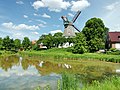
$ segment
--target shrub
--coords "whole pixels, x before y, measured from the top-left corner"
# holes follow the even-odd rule
[[[118,55],[120,55],[120,50],[113,48],[111,48],[108,52],[107,50],[107,54]]]
[[[77,44],[73,47],[75,48],[71,51],[74,53],[82,54],[88,51],[87,50],[84,46],[79,46],[81,45]]]

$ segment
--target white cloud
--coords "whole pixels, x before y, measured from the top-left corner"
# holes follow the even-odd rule
[[[37,10],[42,7],[45,7],[44,3],[41,1],[35,1],[32,5],[34,8],[35,9]]]
[[[120,17],[119,19],[120,15],[119,11],[120,9],[120,1],[115,2],[114,0],[113,3],[110,4],[104,7],[105,13],[105,15],[104,13],[102,17],[104,21],[106,26],[111,30],[109,31],[120,31],[120,23],[119,25],[120,21]]]
[[[70,3],[62,0],[43,0],[39,1],[35,1],[32,6],[34,7],[34,9],[38,10],[39,8],[44,7],[48,7],[48,10],[52,11],[59,12],[63,9],[67,10],[66,9],[70,6]]]
[[[43,33],[42,35],[47,35],[47,33]]]
[[[107,10],[111,11],[119,7],[120,7],[120,2],[115,2],[105,7]]]
[[[46,24],[48,23],[42,20],[38,19],[36,20],[34,20],[40,22],[44,24]]]
[[[24,18],[28,18],[28,16],[27,15],[23,15]]]
[[[24,38],[24,37],[23,33],[19,32],[15,32],[15,34],[13,31],[12,36],[12,37],[20,39]]]
[[[63,9],[67,10],[66,9],[70,6],[70,3],[62,0],[42,0],[45,4],[46,8],[47,6],[49,10],[52,11],[59,12]]]
[[[35,13],[32,15],[36,16],[40,16],[38,14]]]
[[[70,2],[72,3],[71,11],[75,11],[75,12],[79,10],[81,11],[82,10],[88,7],[89,5],[90,7],[90,3],[86,0],[77,0],[79,1],[74,1]]]
[[[21,5],[24,4],[23,1],[16,1],[16,3]]]
[[[41,23],[42,24],[38,24],[39,27],[47,27],[45,25]]]
[[[32,34],[39,35],[39,33],[37,32],[32,32]]]
[[[39,26],[31,25],[33,26],[31,26],[24,24],[15,25],[11,22],[7,23],[3,23],[2,26],[4,26],[6,28],[16,30],[38,30],[39,28]]]
[[[42,15],[42,17],[47,18],[51,18],[51,16],[50,16],[45,13]]]
[[[68,16],[73,17],[75,16],[71,13],[68,13]]]
[[[60,30],[53,30],[55,31],[51,31],[49,32],[53,35],[56,33],[61,32],[62,34],[62,31]]]

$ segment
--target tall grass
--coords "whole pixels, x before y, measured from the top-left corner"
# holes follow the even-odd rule
[[[82,90],[120,90],[120,77],[112,76],[114,77],[108,78],[110,79],[105,79],[104,81],[100,83],[99,81],[94,81],[91,85],[87,85],[82,88]]]
[[[60,80],[58,80],[58,84],[57,88],[58,86],[57,90],[120,90],[120,77],[116,76],[113,76],[105,79],[101,81],[94,80],[92,83],[93,84],[86,83],[88,84],[81,85],[81,88],[80,86],[80,82],[78,78],[73,75],[67,73],[63,73],[62,75],[62,79]],[[35,90],[41,90],[41,89],[37,87]],[[46,90],[50,90],[50,86],[48,89],[43,89]]]
[[[79,88],[80,84],[79,86],[79,81],[77,77],[76,76],[76,75],[69,74],[67,73],[63,73],[62,75],[62,79],[61,82],[62,80],[61,90],[78,90],[80,87]]]

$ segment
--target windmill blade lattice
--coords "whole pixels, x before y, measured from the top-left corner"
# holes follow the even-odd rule
[[[72,23],[74,23],[80,14],[82,12],[80,11],[79,10],[73,18]]]

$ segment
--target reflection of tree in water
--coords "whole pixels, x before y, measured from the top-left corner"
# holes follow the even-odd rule
[[[21,62],[19,61],[19,57],[17,56],[10,56],[6,58],[0,58],[0,66],[3,70],[7,71],[9,71],[7,70],[12,68],[12,66],[19,65],[17,66],[21,65],[22,69],[27,70],[29,67],[34,66],[38,72],[42,75],[48,75],[52,73],[56,73],[58,74],[65,71],[70,73],[79,74],[81,75],[79,76],[83,76],[85,80],[88,79],[87,82],[88,80],[93,81],[91,80],[98,78],[96,79],[100,78],[100,80],[102,76],[107,74],[111,75],[109,74],[113,73],[113,67],[110,67],[106,65],[104,66],[99,65],[101,66],[94,64],[96,65],[87,64],[89,65],[83,64],[87,62],[75,63],[66,63],[69,64],[73,67],[69,68],[65,67],[65,63],[61,62],[61,63],[49,61],[41,61],[38,59],[36,60],[27,58],[23,58]],[[40,63],[43,62],[42,66],[41,67]]]
[[[39,60],[34,60],[24,59],[21,61],[21,65],[24,70],[27,70],[29,66],[35,66],[39,64]]]
[[[42,75],[47,75],[53,73],[59,73],[63,71],[64,70],[66,70],[60,67],[59,68],[57,63],[54,63],[46,61],[46,62],[43,63],[43,67],[41,67],[38,65],[37,64],[36,68],[40,73]]]
[[[44,61],[44,62],[42,66],[43,67],[39,66],[39,65],[41,61],[39,60],[35,60],[23,59],[21,63],[23,69],[26,70],[27,70],[29,66],[35,66],[35,67],[41,75],[47,75],[53,73],[59,73],[63,71],[64,70],[66,69],[64,68],[59,67],[57,63],[53,63],[48,61]]]
[[[21,62],[22,68],[25,70],[27,70],[29,66],[29,60],[27,59],[23,59]]]
[[[13,68],[11,67],[18,64],[19,62],[19,57],[17,56],[7,56],[9,57],[2,58],[0,61],[0,66],[3,70],[8,71],[8,69],[9,69]]]

